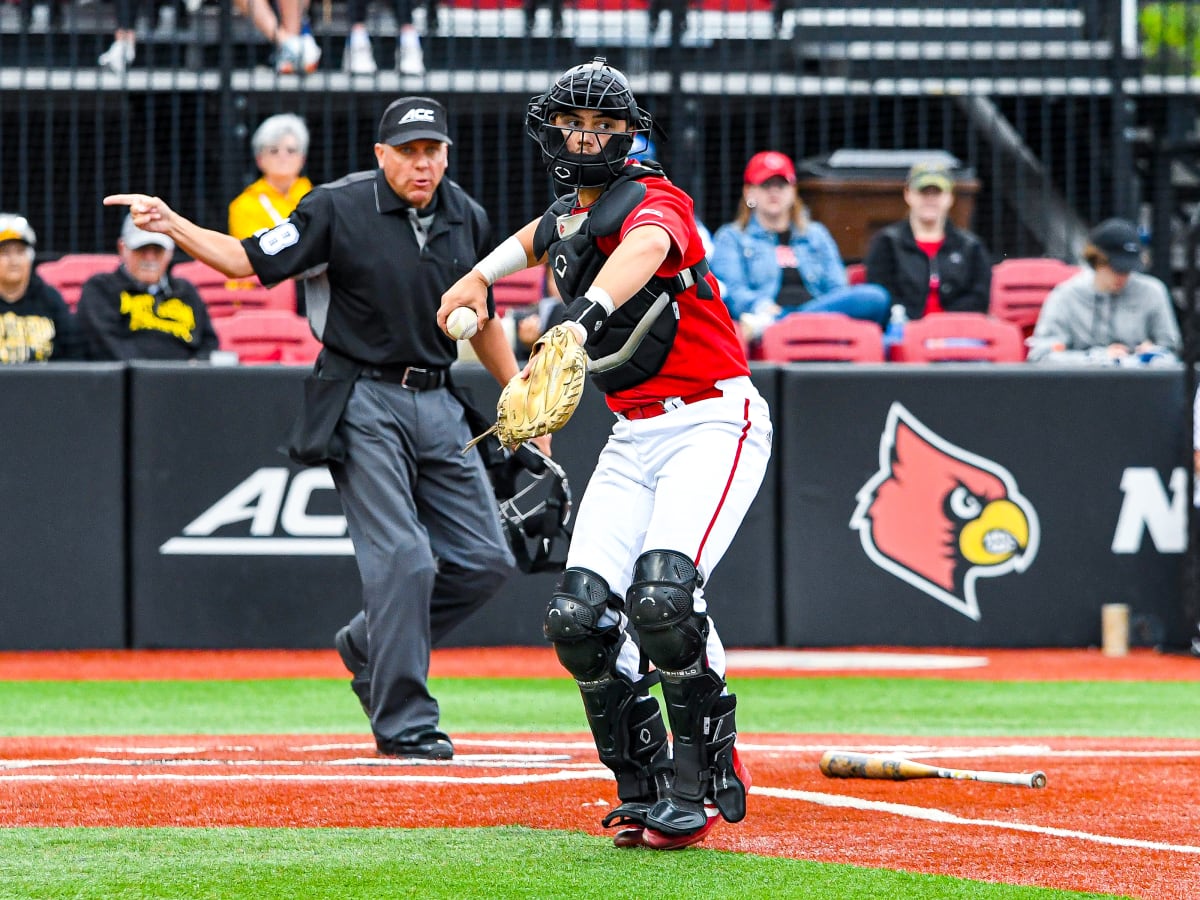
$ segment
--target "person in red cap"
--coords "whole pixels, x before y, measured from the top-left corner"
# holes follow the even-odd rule
[[[883,324],[889,305],[888,292],[876,284],[850,285],[838,248],[827,228],[809,217],[808,210],[797,194],[795,169],[791,159],[781,152],[765,151],[753,155],[745,168],[743,192],[736,219],[720,228],[714,238],[712,268],[724,287],[724,300],[747,341],[755,341],[768,326],[781,317],[796,312],[838,312]]]

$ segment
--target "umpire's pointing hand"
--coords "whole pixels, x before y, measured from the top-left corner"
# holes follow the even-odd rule
[[[107,206],[128,206],[133,223],[142,230],[160,233],[169,233],[173,214],[169,206],[160,198],[142,194],[114,194],[103,197],[103,204]]]

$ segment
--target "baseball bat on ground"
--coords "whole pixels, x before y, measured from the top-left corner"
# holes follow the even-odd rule
[[[829,750],[822,755],[819,764],[821,772],[828,777],[903,780],[926,778],[938,778],[964,780],[1042,788],[1046,787],[1046,775],[1042,772],[1018,773],[996,772],[939,767],[896,756],[875,755]]]

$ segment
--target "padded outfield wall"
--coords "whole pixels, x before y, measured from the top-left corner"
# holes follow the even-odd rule
[[[1100,605],[1120,601],[1132,607],[1135,643],[1182,646],[1190,629],[1180,609],[1179,569],[1186,542],[1188,504],[1182,370],[1056,371],[1024,366],[756,366],[753,378],[771,403],[775,422],[775,452],[766,483],[707,592],[729,645],[1083,646],[1099,643]],[[302,368],[148,364],[0,368],[8,463],[3,472],[5,578],[0,581],[0,649],[115,647],[323,647],[359,605],[357,574],[339,505],[326,471],[295,467],[279,449],[300,397]],[[515,576],[496,599],[450,636],[452,645],[541,645],[541,617],[554,575]],[[579,414],[553,443],[578,499],[612,420],[600,397],[589,387]],[[490,404],[497,391],[479,365],[463,364],[457,378]]]

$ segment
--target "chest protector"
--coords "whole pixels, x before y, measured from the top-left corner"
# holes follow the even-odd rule
[[[703,279],[709,268],[704,261],[672,278],[655,277],[611,314],[584,345],[589,359],[588,369],[595,386],[607,394],[631,388],[655,375],[663,366],[674,341],[680,315],[677,296],[694,284],[703,300],[714,297]],[[607,259],[597,245],[597,238],[617,233],[632,210],[643,200],[647,190],[641,179],[665,174],[656,163],[627,165],[622,173],[586,212],[572,214],[574,195],[557,200],[545,213],[534,235],[535,256],[547,253],[561,297],[573,299],[584,294]]]

